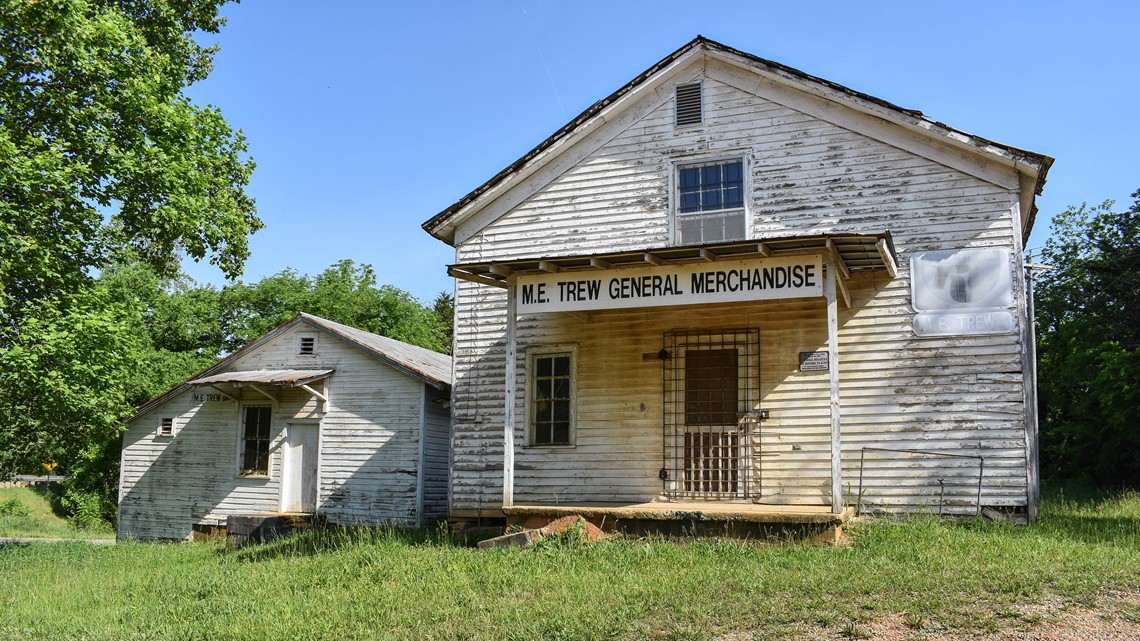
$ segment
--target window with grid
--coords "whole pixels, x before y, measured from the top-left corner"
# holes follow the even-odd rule
[[[676,235],[678,244],[698,244],[730,240],[740,240],[745,238],[744,179],[744,164],[742,159],[720,161],[678,166],[677,184]]]
[[[272,411],[271,406],[248,406],[244,407],[241,446],[242,455],[241,472],[242,476],[269,476],[269,455],[271,435],[270,431]]]
[[[572,428],[573,353],[533,354],[531,364],[531,444],[536,445],[568,445],[572,443]]]

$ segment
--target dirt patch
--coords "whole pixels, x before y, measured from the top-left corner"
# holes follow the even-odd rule
[[[559,534],[565,532],[574,530],[579,527],[582,527],[582,531],[587,541],[596,541],[604,537],[605,533],[597,526],[587,521],[582,516],[566,516],[553,521],[540,529],[545,534]]]
[[[825,627],[815,626],[799,626],[785,638],[806,641],[846,641],[859,639],[869,641],[1140,641],[1140,592],[1106,592],[1098,597],[1096,607],[1074,603],[1058,597],[1045,597],[1040,602],[1020,604],[995,613],[987,626],[993,630],[954,631],[937,621],[912,615],[895,614],[862,623],[852,622]],[[757,637],[751,631],[721,636],[718,641],[743,641]]]

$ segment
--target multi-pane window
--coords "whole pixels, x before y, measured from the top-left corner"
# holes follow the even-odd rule
[[[676,227],[678,244],[697,244],[745,238],[744,181],[744,160],[738,159],[678,166]]]
[[[243,416],[241,447],[242,455],[241,474],[251,476],[268,476],[269,470],[270,429],[272,410],[271,406],[245,406]]]
[[[531,409],[532,445],[571,445],[571,429],[573,370],[571,353],[533,355],[531,374]]]

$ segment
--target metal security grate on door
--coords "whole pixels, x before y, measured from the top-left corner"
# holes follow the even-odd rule
[[[756,328],[713,332],[672,332],[665,335],[662,356],[664,367],[664,465],[661,473],[667,496],[680,499],[748,499],[758,491],[752,453],[758,442],[759,360],[759,332]]]

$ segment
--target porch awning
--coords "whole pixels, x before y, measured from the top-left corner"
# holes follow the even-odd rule
[[[468,262],[448,266],[448,274],[455,278],[506,289],[510,276],[559,272],[587,272],[622,267],[692,263],[706,261],[754,259],[821,252],[834,254],[842,276],[850,272],[881,270],[895,276],[897,261],[889,231],[875,234],[835,234],[800,236],[709,244],[654,248],[584,255],[528,258],[498,261]]]
[[[188,381],[188,385],[213,385],[225,383],[252,383],[269,384],[281,387],[300,387],[329,377],[336,371],[332,369],[317,370],[311,369],[281,369],[279,370],[257,370],[235,371],[212,375]]]

